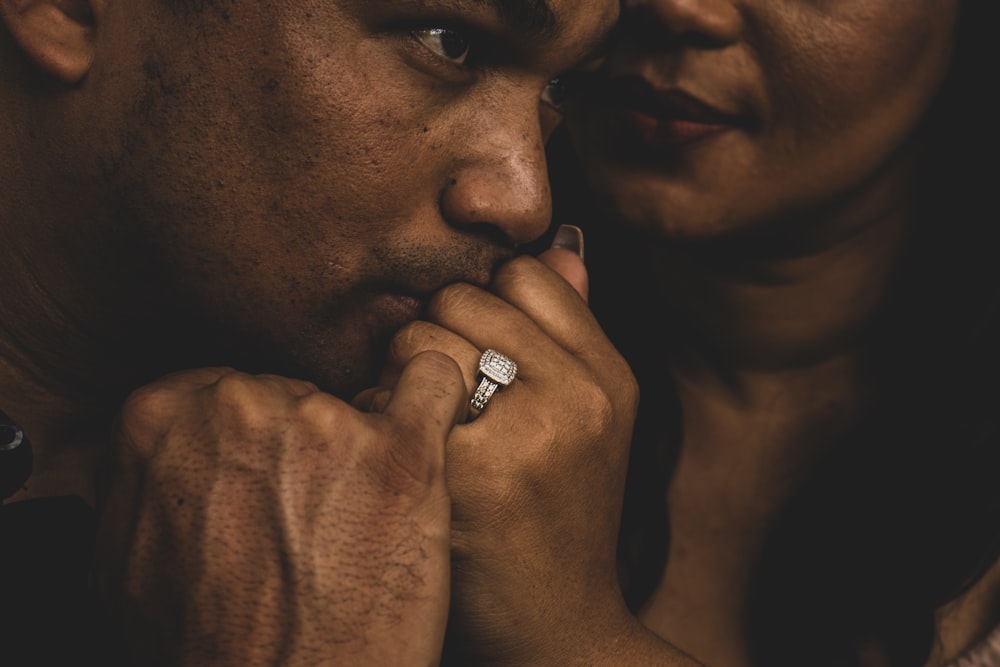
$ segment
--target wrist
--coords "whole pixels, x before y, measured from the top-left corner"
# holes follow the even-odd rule
[[[599,618],[584,620],[573,628],[554,635],[551,642],[544,649],[529,659],[518,663],[522,667],[551,667],[575,665],[585,665],[589,667],[633,667],[638,664],[660,667],[698,667],[702,665],[679,649],[661,638],[647,628],[622,604],[618,609]]]

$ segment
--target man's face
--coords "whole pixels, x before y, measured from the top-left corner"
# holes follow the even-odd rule
[[[103,29],[116,37],[105,54],[100,52],[85,85],[102,102],[95,114],[117,119],[95,153],[110,191],[110,252],[130,254],[135,281],[119,288],[130,295],[136,319],[152,323],[146,354],[179,363],[225,363],[308,378],[345,396],[372,382],[387,337],[417,315],[429,293],[454,280],[485,284],[498,262],[545,231],[551,213],[543,146],[559,115],[542,100],[548,82],[586,56],[617,17],[618,0],[261,0],[219,1],[195,12],[168,7],[166,0],[110,3]]]

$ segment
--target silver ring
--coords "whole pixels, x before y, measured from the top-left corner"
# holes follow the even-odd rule
[[[473,418],[477,416],[485,407],[496,391],[502,386],[508,386],[515,379],[517,371],[517,364],[509,357],[492,349],[487,349],[482,355],[479,362],[479,372],[482,378],[470,402]]]

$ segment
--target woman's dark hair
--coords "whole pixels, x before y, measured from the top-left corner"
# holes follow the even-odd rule
[[[867,349],[878,399],[856,428],[822,462],[777,523],[767,542],[752,597],[751,635],[756,665],[856,665],[858,645],[874,640],[886,647],[892,666],[924,665],[933,641],[934,611],[969,588],[1000,556],[1000,264],[1000,221],[994,209],[999,109],[988,85],[995,56],[989,32],[995,30],[998,6],[993,0],[962,0],[953,67],[915,137],[922,148],[920,180],[915,189],[918,215],[893,295],[873,325]],[[639,286],[648,278],[630,257],[622,230],[588,222],[597,208],[580,194],[583,180],[565,133],[558,133],[550,148],[556,220],[585,227],[592,280],[591,305],[611,338],[631,363],[642,388],[623,516],[620,549],[626,600],[635,611],[649,598],[663,570],[669,541],[664,497],[681,438],[680,410],[663,368],[656,367],[656,350],[667,333]]]

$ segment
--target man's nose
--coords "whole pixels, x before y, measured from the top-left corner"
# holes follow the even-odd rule
[[[496,228],[513,244],[523,244],[535,240],[546,231],[551,219],[551,198],[541,125],[536,102],[534,109],[518,114],[509,108],[501,115],[480,119],[474,130],[458,139],[468,147],[445,186],[441,201],[442,214],[449,223],[457,226],[486,225]]]
[[[623,4],[623,18],[625,23],[645,26],[644,30],[649,31],[653,29],[652,24],[678,38],[691,41],[700,45],[720,47],[730,44],[739,38],[743,28],[743,18],[739,9],[732,0],[625,0]]]

